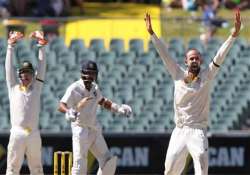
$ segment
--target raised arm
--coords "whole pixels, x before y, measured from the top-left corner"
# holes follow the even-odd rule
[[[10,88],[16,84],[17,83],[16,78],[15,71],[13,66],[13,62],[14,46],[18,40],[19,40],[23,38],[23,34],[20,32],[14,31],[12,31],[9,33],[8,44],[6,56],[5,67],[6,73],[6,77],[7,87]]]
[[[176,64],[175,60],[170,57],[167,52],[167,48],[165,44],[158,38],[154,32],[152,27],[151,18],[149,14],[147,12],[144,19],[145,21],[147,30],[151,37],[151,39],[156,49],[160,56],[160,57],[164,63],[167,69],[173,78],[173,79],[177,79],[176,78],[178,74],[181,70],[177,63]]]
[[[216,55],[213,59],[209,66],[209,74],[212,78],[213,77],[216,75],[218,69],[223,62],[226,56],[229,51],[229,50],[233,44],[236,38],[239,34],[241,26],[241,19],[240,12],[238,9],[235,14],[235,20],[234,29],[232,33],[228,38],[222,45],[218,51]]]
[[[45,50],[44,46],[48,43],[46,39],[45,41],[44,34],[44,33],[40,31],[36,31],[31,33],[30,38],[32,38],[36,40],[37,40],[39,49],[38,58],[38,67],[37,71],[36,80],[40,82],[44,82],[45,75],[46,69],[46,63],[45,54]]]

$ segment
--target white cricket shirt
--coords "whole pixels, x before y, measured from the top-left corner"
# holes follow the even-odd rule
[[[167,48],[165,44],[154,34],[151,37],[151,38],[160,56],[163,61],[166,68],[174,81],[175,88],[174,93],[174,106],[175,114],[174,118],[175,122],[178,127],[188,126],[198,128],[206,128],[208,124],[209,109],[210,103],[210,88],[213,80],[219,69],[216,65],[221,65],[225,57],[233,43],[235,39],[230,36],[223,44],[218,51],[216,55],[213,60],[206,69],[200,71],[197,81],[193,81],[192,83],[188,84],[184,83],[184,77],[186,76],[187,72],[170,57],[167,52]]]
[[[95,128],[99,127],[99,123],[97,122],[96,115],[97,110],[99,101],[102,99],[102,95],[98,86],[96,83],[92,83],[92,87],[90,91],[89,92],[86,88],[81,78],[79,80],[70,85],[67,89],[66,92],[60,101],[61,102],[66,103],[68,108],[71,108],[76,109],[77,103],[85,97],[93,97],[93,99],[89,100],[86,105],[81,109],[80,114],[80,115],[74,123],[78,125],[79,126],[85,127]]]

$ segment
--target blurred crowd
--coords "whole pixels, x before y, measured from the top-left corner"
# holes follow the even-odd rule
[[[72,6],[76,6],[80,9],[80,13],[82,14],[84,13],[83,0],[0,0],[0,14],[2,18],[13,16],[27,17],[28,16],[43,17],[47,16],[51,17],[66,16],[70,15],[70,11]]]
[[[238,9],[243,10],[250,9],[250,0],[162,0],[164,6],[171,8],[182,8],[189,11],[194,11],[198,9],[199,7],[204,8],[204,6],[209,6],[209,8],[211,8],[215,11],[219,9],[217,8],[224,7],[228,9]]]
[[[67,16],[71,15],[71,7],[75,6],[79,8],[80,14],[84,14],[84,0],[0,0],[0,13],[1,17],[18,16],[24,17],[29,16],[46,17],[47,16],[52,17]],[[250,0],[93,0],[100,2],[124,2],[147,3],[162,3],[166,7],[170,9],[173,8],[182,8],[188,11],[196,11],[200,7],[205,10],[207,15],[211,15],[216,14],[216,12],[220,7],[224,7],[229,9],[233,9],[238,8],[241,10],[250,9]]]
[[[201,20],[201,22],[203,27],[203,31],[200,36],[201,41],[205,44],[214,36],[218,28],[225,28],[229,26],[228,21],[217,16],[217,13],[220,8],[223,8],[231,10],[235,9],[244,10],[250,9],[250,0],[163,0],[162,3],[164,7],[168,10],[174,9],[175,8],[179,8],[183,9],[187,11],[194,12],[201,8],[202,13]]]
[[[200,34],[200,39],[206,44],[215,34],[218,28],[224,27],[224,28],[229,26],[228,22],[224,19],[218,18],[217,13],[221,7],[229,9],[238,9],[243,10],[250,9],[250,0],[0,0],[0,15],[2,18],[15,17],[58,17],[71,16],[72,11],[72,7],[77,7],[80,13],[80,15],[84,14],[84,1],[107,2],[123,2],[144,3],[148,4],[151,3],[163,4],[164,8],[170,10],[176,8],[185,9],[183,10],[194,12],[201,8],[202,12],[201,21],[204,31]],[[50,23],[43,26],[50,26],[58,28],[58,26],[53,24]]]

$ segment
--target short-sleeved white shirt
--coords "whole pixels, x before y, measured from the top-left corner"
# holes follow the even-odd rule
[[[73,108],[76,109],[76,107],[79,101],[85,97],[92,97],[94,98],[87,102],[86,106],[84,106],[80,112],[80,115],[74,123],[80,126],[86,126],[91,128],[95,128],[99,126],[99,125],[96,118],[96,114],[98,106],[99,101],[102,99],[102,95],[100,90],[97,84],[93,83],[91,90],[89,91],[86,89],[84,84],[82,80],[80,79],[72,84],[67,88],[66,92],[60,101],[66,104],[69,108]]]

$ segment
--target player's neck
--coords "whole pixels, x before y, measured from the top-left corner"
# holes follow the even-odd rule
[[[191,83],[192,82],[197,80],[198,76],[198,74],[196,73],[188,72],[188,75],[184,78],[184,82],[187,84]]]
[[[21,83],[19,86],[19,88],[21,91],[25,91],[25,92],[29,90],[31,83],[30,83],[27,85],[25,85]]]
[[[193,80],[194,79],[198,76],[198,73],[188,72],[188,76]]]

